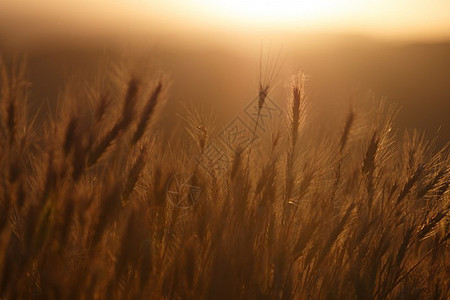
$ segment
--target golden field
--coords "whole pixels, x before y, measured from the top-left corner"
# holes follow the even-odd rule
[[[436,139],[418,131],[397,129],[393,124],[399,110],[393,105],[375,98],[365,108],[346,106],[346,116],[335,126],[318,129],[317,124],[323,121],[311,108],[313,99],[308,90],[310,80],[301,71],[287,79],[289,95],[282,101],[271,101],[274,68],[262,73],[252,101],[229,122],[218,124],[215,111],[196,104],[183,104],[177,115],[173,109],[165,110],[171,80],[157,72],[134,73],[116,64],[103,64],[94,78],[84,79],[83,85],[67,85],[54,107],[32,104],[32,85],[27,79],[27,66],[24,60],[18,59],[1,63],[0,164],[0,294],[3,299],[429,299],[450,298],[449,269],[450,150],[448,142],[438,147],[434,144]],[[175,123],[168,131],[166,123]]]

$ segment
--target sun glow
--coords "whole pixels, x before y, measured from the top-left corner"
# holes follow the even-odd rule
[[[197,32],[211,31],[226,32],[267,32],[311,30],[381,35],[397,37],[401,36],[410,37],[417,36],[430,38],[450,36],[449,0],[378,0],[374,1],[362,0],[45,0],[41,1],[29,0],[0,0],[0,30],[11,26],[1,25],[7,19],[26,30],[34,30],[43,24],[51,24],[50,30],[65,28],[70,22],[74,29],[92,32],[94,27],[106,30],[113,27],[115,31],[135,30],[138,28],[158,31]],[[34,19],[36,26],[29,24]]]
[[[199,25],[233,27],[242,30],[250,28],[275,29],[316,29],[368,33],[375,33],[388,36],[397,34],[416,35],[450,35],[450,19],[447,14],[450,9],[450,1],[444,0],[423,1],[419,0],[379,0],[375,1],[359,0],[193,0],[189,1],[173,0],[164,0],[166,8],[170,7],[172,14],[175,10],[180,20],[190,16],[191,24],[201,24]],[[152,3],[158,2],[163,0],[152,0]]]
[[[350,0],[282,0],[278,1],[268,0],[231,0],[227,1],[219,0],[212,0],[208,1],[202,1],[205,7],[213,11],[220,12],[221,17],[231,19],[240,22],[266,24],[271,26],[276,25],[287,25],[294,23],[323,23],[343,17],[356,8],[354,1]]]

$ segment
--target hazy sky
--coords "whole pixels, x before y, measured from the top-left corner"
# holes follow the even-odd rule
[[[30,22],[34,19],[63,26],[70,23],[75,26],[107,29],[135,22],[144,28],[174,30],[200,30],[204,29],[231,30],[315,30],[347,32],[390,37],[406,37],[435,38],[450,37],[450,0],[289,0],[39,0],[0,0],[0,17],[7,17],[11,20],[18,20],[22,17]]]

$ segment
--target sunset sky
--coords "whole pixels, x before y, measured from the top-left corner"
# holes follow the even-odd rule
[[[332,32],[346,32],[386,37],[415,38],[443,38],[450,37],[450,1],[446,0],[372,0],[316,0],[312,1],[300,0],[183,0],[61,0],[45,0],[41,1],[25,0],[2,0],[0,4],[0,17],[12,23],[17,22],[26,28],[26,21],[33,25],[33,20],[43,23],[47,22],[56,26],[68,26],[93,29],[124,28],[124,24],[138,29],[183,30],[235,30],[239,31],[266,30],[318,30]]]

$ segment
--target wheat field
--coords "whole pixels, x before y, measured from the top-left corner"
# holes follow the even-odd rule
[[[240,123],[231,123],[230,127],[217,128],[208,113],[194,105],[186,105],[182,121],[184,125],[166,136],[157,123],[170,88],[167,78],[139,76],[117,71],[114,76],[106,71],[83,92],[68,89],[52,112],[39,117],[40,111],[28,105],[31,87],[26,78],[26,62],[9,65],[2,61],[0,105],[0,298],[5,299],[438,299],[448,299],[450,295],[449,211],[450,207],[450,146],[435,147],[432,139],[417,131],[397,130],[392,126],[398,109],[379,100],[367,112],[350,108],[341,125],[323,135],[310,123],[309,98],[306,77],[301,72],[290,79],[290,95],[281,109],[279,121],[269,124],[263,117],[270,99],[270,82],[260,82],[251,123],[247,123],[245,135],[237,136]]]

